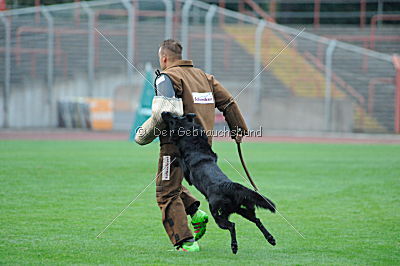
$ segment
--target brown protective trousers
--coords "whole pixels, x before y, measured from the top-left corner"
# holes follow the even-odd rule
[[[158,171],[156,181],[156,199],[162,213],[162,223],[173,245],[176,245],[187,239],[194,238],[188,225],[187,214],[187,209],[193,204],[200,205],[200,202],[191,194],[187,188],[182,185],[183,176],[183,172],[179,164],[178,158],[180,157],[180,153],[177,147],[172,144],[162,144],[160,150],[160,156],[158,164]]]

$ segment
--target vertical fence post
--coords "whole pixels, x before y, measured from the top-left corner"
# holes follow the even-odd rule
[[[377,15],[380,16],[383,14],[383,6],[384,2],[383,4],[384,1],[382,0],[378,0],[378,6]],[[382,20],[378,20],[377,24],[378,28],[381,27],[382,23]]]
[[[360,0],[360,27],[363,28],[364,28],[366,21],[366,0]]]
[[[128,58],[127,67],[127,74],[126,72],[128,82],[133,85],[133,76],[131,72],[131,64],[134,65],[134,41],[135,35],[134,37],[135,21],[135,13],[133,9],[134,7],[130,1],[128,0],[123,0],[123,4],[126,9],[128,13],[127,37],[127,60]]]
[[[166,16],[165,17],[165,39],[169,39],[172,38],[172,31],[173,9],[171,0],[163,0],[163,1],[165,5]]]
[[[394,119],[395,117],[394,126],[394,132],[398,134],[400,133],[400,58],[398,55],[394,55],[393,58],[393,64],[395,68],[396,73],[395,80],[395,108],[394,113],[395,111]]]
[[[5,11],[7,6],[6,1],[7,0],[0,0],[0,11]]]
[[[276,10],[277,4],[276,2],[278,1],[274,0],[270,0],[272,1],[269,1],[269,14],[275,22],[276,18]]]
[[[173,23],[173,38],[176,38],[177,34],[177,32],[179,25],[180,21],[179,20],[179,14],[181,14],[181,4],[182,4],[179,0],[175,0],[174,2],[174,6]]]
[[[261,100],[261,78],[260,73],[262,70],[262,62],[261,58],[262,56],[261,52],[262,38],[266,23],[265,20],[260,20],[257,26],[255,33],[255,46],[254,63],[254,67],[255,89],[255,99],[253,107],[254,108],[253,113],[254,117],[260,113],[262,101]]]
[[[88,17],[88,85],[89,83],[88,95],[89,97],[93,97],[94,93],[93,92],[94,88],[95,70],[95,60],[94,62],[95,56],[94,58],[95,50],[95,18],[94,13],[86,2],[80,2],[83,9],[86,13]]]
[[[336,45],[336,40],[331,40],[333,41],[330,41],[328,46],[326,50],[325,63],[325,79],[326,83],[325,88],[325,101],[324,105],[325,111],[325,127],[326,131],[330,131],[331,129],[331,117],[332,93],[331,89],[332,79],[332,59],[333,55]]]
[[[207,73],[211,73],[212,69],[212,21],[217,9],[218,8],[214,5],[210,5],[210,6],[206,14],[205,21],[205,72]]]
[[[188,38],[189,17],[189,13],[193,0],[187,0],[184,5],[182,9],[181,35],[181,40],[183,48],[182,55],[183,59],[187,59],[188,55],[188,48],[189,50],[188,43],[189,43]]]
[[[320,0],[314,0],[314,27],[315,29],[319,29],[320,23]]]
[[[221,11],[219,14],[219,23],[220,27],[222,25],[224,25],[225,19],[224,15]],[[219,0],[219,7],[225,9],[226,3],[225,5],[225,0]]]
[[[53,84],[54,72],[54,22],[53,18],[46,8],[42,5],[41,10],[41,11],[47,22],[48,28],[47,52],[47,84],[48,94],[47,99],[49,110],[49,125],[51,125],[53,121],[52,120],[54,113],[53,106],[52,108],[53,102]]]
[[[34,4],[36,8],[35,17],[35,23],[39,24],[40,22],[40,16],[39,12],[41,12],[38,10],[41,10],[41,5],[40,0],[34,0]],[[19,1],[15,1],[14,8],[18,8],[19,7],[18,2]]]
[[[74,18],[76,26],[79,26],[80,24],[80,6],[78,5],[77,4],[75,10],[74,14]],[[79,3],[81,1],[79,0],[74,0],[75,3]]]
[[[5,27],[5,70],[3,98],[3,106],[4,114],[3,127],[6,128],[10,126],[9,121],[9,107],[10,89],[11,59],[11,26],[9,21],[6,17],[1,14],[0,15],[1,21],[2,21]]]

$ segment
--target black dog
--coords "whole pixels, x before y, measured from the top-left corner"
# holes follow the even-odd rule
[[[208,142],[208,139],[202,127],[192,121],[196,114],[188,114],[185,116],[179,117],[167,112],[163,112],[162,117],[168,126],[170,136],[172,141],[179,148],[181,155],[181,164],[185,177],[189,184],[193,185],[205,196],[209,203],[209,209],[216,222],[221,229],[229,230],[231,235],[231,244],[232,252],[236,254],[238,247],[236,239],[235,224],[229,221],[229,217],[232,213],[236,213],[255,223],[269,243],[272,245],[276,244],[275,240],[256,216],[255,211],[255,206],[270,210],[271,212],[275,212],[275,206],[273,202],[260,194],[238,183],[232,182],[221,170],[217,164],[217,156],[212,150]]]

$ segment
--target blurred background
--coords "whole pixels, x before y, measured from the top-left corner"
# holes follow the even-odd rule
[[[148,116],[154,90],[152,86],[155,70],[158,66],[158,46],[164,39],[173,38],[180,40],[184,48],[184,58],[195,60],[194,65],[214,75],[236,98],[251,128],[258,129],[261,125],[264,130],[286,132],[327,132],[400,133],[400,55],[400,0],[215,0],[211,1],[155,0],[100,0],[96,1],[0,0],[0,124],[2,128],[84,128],[90,130],[130,130]],[[223,125],[223,118],[216,112],[217,126]]]

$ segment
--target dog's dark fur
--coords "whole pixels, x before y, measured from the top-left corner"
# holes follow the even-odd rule
[[[255,206],[270,210],[271,212],[275,212],[275,206],[273,202],[260,194],[238,183],[232,182],[221,170],[217,164],[217,156],[212,150],[208,142],[208,137],[204,134],[192,134],[195,132],[201,133],[204,128],[192,121],[196,114],[188,114],[185,116],[179,117],[167,112],[163,112],[162,117],[168,126],[172,142],[179,148],[181,155],[181,165],[183,169],[185,177],[189,184],[194,185],[208,200],[211,213],[219,227],[230,231],[232,252],[236,254],[238,248],[236,239],[235,224],[229,221],[229,217],[232,213],[236,213],[256,224],[271,245],[276,245],[275,240],[256,216],[255,211]]]

